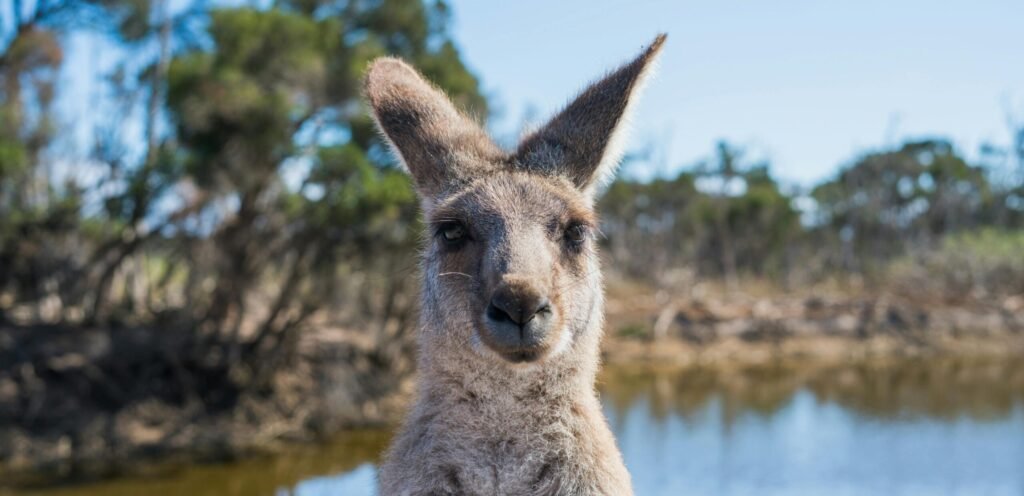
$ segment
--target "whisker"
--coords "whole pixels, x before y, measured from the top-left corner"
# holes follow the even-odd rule
[[[461,272],[456,272],[452,271],[454,272],[449,272],[439,273],[438,276],[439,277],[445,276],[456,275],[465,277],[469,279],[473,279],[472,275]]]

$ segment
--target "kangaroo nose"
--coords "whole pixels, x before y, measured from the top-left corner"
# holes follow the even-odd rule
[[[544,342],[550,335],[555,317],[555,309],[541,288],[534,282],[521,277],[505,276],[500,284],[492,293],[485,314],[485,321],[478,335],[486,345],[509,361],[516,362],[534,361],[542,355]]]
[[[547,297],[529,289],[511,285],[504,285],[493,293],[487,312],[488,317],[499,322],[506,321],[522,326],[529,323],[538,313],[550,312],[550,302]]]

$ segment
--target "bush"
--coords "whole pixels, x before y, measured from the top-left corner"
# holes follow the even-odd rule
[[[980,298],[1024,293],[1024,230],[1003,230],[992,228],[947,235],[935,249],[923,253],[906,255],[891,264],[885,279],[909,293],[918,294],[939,292],[947,298],[962,299],[967,297]]]

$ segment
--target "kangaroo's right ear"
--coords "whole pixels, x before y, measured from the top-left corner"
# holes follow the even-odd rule
[[[365,79],[365,95],[371,107],[376,123],[397,157],[409,171],[422,197],[429,201],[466,182],[497,164],[502,153],[476,122],[459,112],[443,92],[428,82],[410,66],[397,58],[383,57],[371,63]]]
[[[598,187],[610,181],[622,155],[629,114],[640,88],[648,77],[666,39],[666,34],[661,34],[634,59],[588,87],[544,126],[524,139],[519,146],[516,156],[519,166],[536,172],[566,176],[584,193],[592,197]]]

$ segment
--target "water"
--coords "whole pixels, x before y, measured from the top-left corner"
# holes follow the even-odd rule
[[[608,369],[601,379],[602,400],[639,495],[963,495],[1024,496],[1024,368],[1011,362],[908,361],[895,363],[832,367],[792,364],[750,369],[711,368],[679,370]],[[208,465],[161,471],[154,475],[20,493],[25,494],[79,496],[159,494],[170,496],[242,495],[370,495],[375,493],[375,462],[390,436],[382,432],[349,433],[324,446],[297,448],[283,456],[245,461],[229,465]]]

